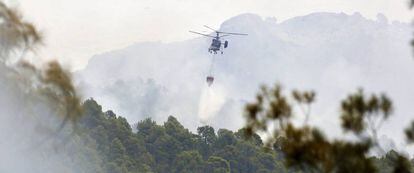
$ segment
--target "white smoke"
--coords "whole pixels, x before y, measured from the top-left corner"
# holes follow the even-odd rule
[[[85,90],[88,97],[93,97],[107,109],[111,109],[125,117],[132,123],[142,119],[139,110],[153,110],[150,116],[158,122],[165,121],[169,115],[174,115],[187,128],[195,131],[201,120],[216,128],[225,128],[236,130],[244,126],[243,106],[254,99],[260,85],[272,86],[276,82],[280,82],[287,91],[293,89],[317,91],[316,101],[312,108],[309,124],[316,125],[325,131],[329,137],[342,136],[339,118],[339,102],[360,87],[371,94],[384,92],[392,99],[395,106],[395,112],[378,132],[379,136],[386,135],[398,144],[406,140],[402,129],[408,126],[413,116],[412,109],[414,80],[414,62],[412,58],[412,48],[409,43],[412,37],[410,24],[386,20],[383,15],[378,15],[378,20],[367,19],[358,13],[350,15],[339,13],[315,13],[304,16],[296,17],[279,23],[274,20],[265,19],[253,14],[243,14],[228,20],[221,25],[220,30],[247,33],[249,37],[227,37],[230,44],[223,55],[218,55],[214,64],[214,78],[213,91],[220,93],[219,98],[225,98],[225,103],[206,103],[213,100],[205,88],[212,56],[206,51],[211,42],[210,38],[202,38],[166,44],[158,42],[138,43],[124,49],[112,51],[91,58],[86,68],[78,73],[79,80],[83,81],[89,90]],[[163,92],[147,92],[151,86],[143,91],[136,79],[150,79],[156,82],[154,89],[163,88]],[[127,85],[114,85],[114,81],[123,80]],[[148,98],[156,98],[155,101],[145,102]],[[219,85],[223,88],[220,92],[216,90]]]
[[[80,106],[79,99],[70,80],[70,75],[55,62],[37,67],[23,60],[27,53],[32,52],[41,39],[34,26],[21,20],[21,18],[14,10],[10,10],[6,5],[0,2],[0,128],[0,172],[15,173],[26,173],[87,172],[95,171],[84,169],[90,161],[73,159],[83,154],[93,154],[82,150],[79,146],[88,144],[79,138],[71,139],[73,130],[69,122],[77,119],[80,114]]]
[[[226,101],[226,97],[224,89],[218,85],[214,85],[212,86],[205,86],[203,90],[202,91],[199,103],[198,113],[198,117],[199,117],[202,124],[209,124],[209,121],[214,118],[224,105]]]

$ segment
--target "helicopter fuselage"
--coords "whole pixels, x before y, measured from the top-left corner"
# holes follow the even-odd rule
[[[223,54],[222,48],[221,44],[222,46],[222,44],[219,38],[217,37],[213,39],[212,38],[212,42],[208,50],[211,53],[217,54],[217,51],[221,51]]]
[[[217,54],[218,51],[220,51],[222,55],[223,54],[223,50],[225,47],[226,49],[228,45],[228,41],[226,41],[223,43],[221,42],[219,34],[217,34],[217,36],[212,39],[212,42],[208,50],[211,53]]]

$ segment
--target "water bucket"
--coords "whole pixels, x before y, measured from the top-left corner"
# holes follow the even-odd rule
[[[209,87],[210,86],[212,85],[214,81],[214,77],[212,76],[207,76],[206,81]]]

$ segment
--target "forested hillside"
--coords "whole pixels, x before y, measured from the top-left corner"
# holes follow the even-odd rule
[[[253,137],[248,139],[245,137],[243,129],[234,132],[224,129],[216,130],[209,126],[205,126],[197,128],[197,134],[194,134],[180,124],[175,117],[171,116],[161,125],[150,119],[146,119],[137,123],[136,127],[132,128],[125,118],[118,116],[112,111],[103,111],[101,106],[94,99],[89,99],[83,103],[85,114],[79,123],[76,131],[77,135],[81,138],[88,152],[83,152],[75,157],[82,157],[81,160],[85,160],[83,167],[87,167],[91,170],[81,170],[86,171],[110,173],[131,173],[146,172],[169,173],[173,172],[188,173],[206,172],[210,173],[245,172],[299,172],[292,169],[287,170],[284,165],[283,154],[276,148],[272,150],[263,148],[263,143],[258,135],[253,135]],[[373,158],[380,172],[391,172],[392,159],[396,159],[393,151],[387,154],[387,156],[379,159]]]
[[[210,90],[206,89],[205,79],[213,59],[207,50],[211,40],[207,38],[197,38],[180,42],[165,43],[161,42],[142,42],[93,56],[86,67],[76,73],[75,78],[80,84],[85,97],[92,97],[105,107],[109,107],[118,114],[123,116],[133,123],[150,116],[157,122],[165,121],[168,115],[173,114],[186,128],[195,129],[200,120],[207,120],[213,127],[223,127],[233,130],[243,127],[244,119],[240,115],[246,102],[252,100],[256,95],[258,87],[263,84],[272,85],[277,81],[284,83],[287,89],[307,88],[317,91],[320,105],[311,112],[318,115],[318,119],[312,122],[325,129],[336,129],[339,125],[332,122],[332,114],[326,112],[336,113],[340,99],[356,88],[362,87],[367,91],[382,91],[387,93],[398,106],[394,113],[395,120],[384,125],[383,134],[395,141],[404,141],[404,136],[400,133],[396,134],[393,129],[401,127],[401,122],[405,122],[412,109],[413,94],[407,94],[414,86],[412,78],[414,64],[409,43],[412,36],[412,25],[405,23],[387,21],[384,16],[378,14],[378,19],[369,19],[359,14],[327,13],[313,13],[305,16],[300,16],[279,22],[253,14],[242,14],[226,20],[218,29],[237,32],[248,33],[248,37],[228,37],[229,47],[223,55],[216,56],[213,67],[214,85]],[[200,105],[204,107],[212,96],[205,94],[211,91],[221,101],[209,104],[212,113],[200,113]],[[340,135],[340,131],[328,130],[327,135]]]

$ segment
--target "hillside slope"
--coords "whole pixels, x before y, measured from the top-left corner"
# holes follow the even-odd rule
[[[234,130],[241,127],[244,121],[242,115],[243,105],[253,98],[261,83],[270,85],[280,81],[286,88],[311,89],[316,90],[318,94],[311,122],[328,129],[331,134],[339,134],[337,118],[338,101],[361,86],[368,92],[386,92],[393,100],[396,106],[395,117],[386,125],[381,133],[402,141],[401,128],[409,117],[413,117],[410,109],[414,100],[412,89],[414,85],[414,65],[409,44],[411,36],[411,29],[409,24],[389,21],[380,13],[377,20],[369,20],[357,13],[351,15],[332,13],[316,13],[305,16],[296,17],[279,23],[273,18],[264,19],[254,14],[243,14],[225,21],[221,26],[220,30],[249,33],[248,37],[228,37],[230,44],[224,55],[217,55],[214,68],[215,82],[211,88],[206,87],[205,80],[213,56],[206,52],[211,40],[207,38],[197,38],[181,42],[168,43],[154,42],[137,43],[126,48],[97,55],[91,58],[86,68],[77,73],[78,82],[86,97],[94,97],[106,108],[114,110],[131,122],[135,122],[149,116],[158,121],[164,121],[168,115],[174,115],[187,127],[193,130],[200,125],[200,120],[216,127],[222,127]]]

